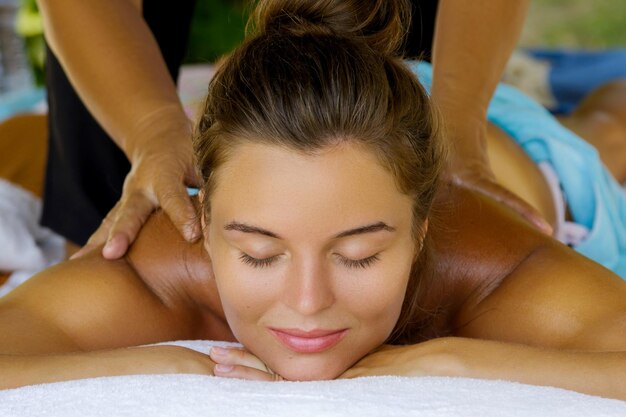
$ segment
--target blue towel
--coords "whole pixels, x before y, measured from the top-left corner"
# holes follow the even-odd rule
[[[574,221],[590,230],[589,235],[579,244],[574,247],[577,251],[599,263],[626,279],[626,194],[602,163],[596,149],[562,125],[543,107],[513,87],[501,84],[497,88],[488,110],[488,119],[510,135],[536,163],[548,161],[559,176],[565,197]],[[427,63],[409,62],[410,66],[428,91],[432,80],[431,66]]]

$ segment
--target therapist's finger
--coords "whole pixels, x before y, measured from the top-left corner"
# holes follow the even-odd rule
[[[476,184],[475,188],[499,202],[506,205],[518,213],[533,225],[545,234],[552,235],[553,231],[552,227],[536,209],[518,196],[507,189],[492,181],[484,180]]]
[[[128,248],[138,235],[139,231],[150,215],[158,206],[158,203],[142,192],[136,191],[122,197],[115,213],[115,217],[112,222],[109,231],[107,239],[102,251],[103,257],[111,260],[120,258],[127,252]]]
[[[190,242],[195,241],[201,237],[201,229],[197,211],[193,205],[182,180],[173,175],[166,175],[155,184],[155,193],[160,205],[168,216],[174,225],[185,239]]]
[[[70,259],[76,259],[81,257],[90,252],[97,247],[105,243],[109,235],[109,231],[113,223],[113,220],[116,216],[116,212],[118,208],[120,203],[118,202],[109,212],[103,220],[98,228],[90,237],[85,245],[71,256]]]

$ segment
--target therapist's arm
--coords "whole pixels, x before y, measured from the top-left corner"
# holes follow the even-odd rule
[[[195,221],[195,212],[186,193],[185,184],[194,184],[194,177],[190,122],[184,112],[156,42],[142,16],[140,0],[38,0],[44,23],[45,36],[71,82],[84,103],[105,130],[131,161],[132,169],[126,180],[122,198],[90,241],[90,246],[109,241],[103,252],[106,257],[113,258],[122,256],[151,212],[158,206],[162,206],[179,230],[190,240],[199,235],[199,227]]]
[[[432,96],[439,108],[445,121],[451,149],[449,173],[453,182],[484,193],[510,206],[533,224],[548,233],[552,232],[550,226],[535,209],[496,183],[487,159],[486,138],[486,122],[488,105],[522,29],[528,6],[529,0],[440,0],[438,10],[433,50],[433,79]]]

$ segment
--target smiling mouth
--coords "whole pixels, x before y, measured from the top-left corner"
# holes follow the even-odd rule
[[[305,331],[298,329],[290,329],[268,328],[271,333],[285,346],[292,351],[299,353],[318,353],[329,349],[338,344],[345,336],[349,329],[329,330],[318,329],[310,331]]]

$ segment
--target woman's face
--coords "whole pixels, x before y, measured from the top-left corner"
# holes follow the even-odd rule
[[[362,357],[385,341],[397,321],[408,281],[415,249],[412,231],[412,203],[409,197],[399,192],[391,174],[382,167],[371,153],[356,145],[348,143],[329,148],[315,155],[307,155],[276,146],[253,144],[241,144],[220,168],[211,200],[211,213],[205,242],[213,263],[216,282],[227,321],[238,340],[276,372],[289,380],[329,379],[336,377]]]

